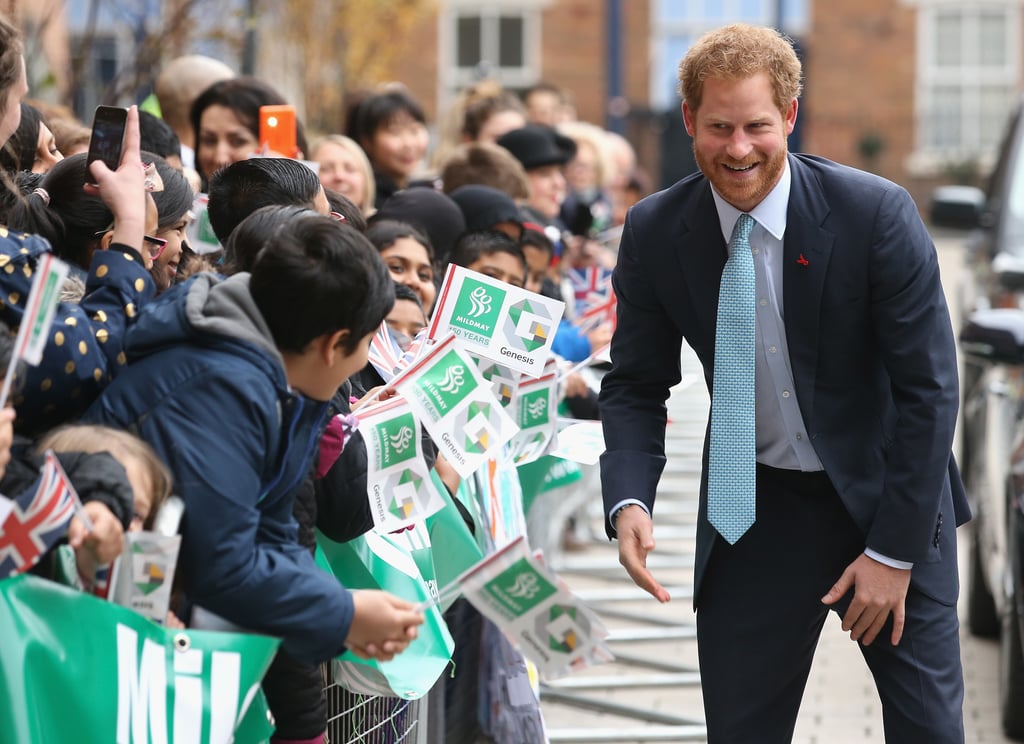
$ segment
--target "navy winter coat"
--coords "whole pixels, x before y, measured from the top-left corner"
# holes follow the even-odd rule
[[[180,565],[188,600],[242,627],[283,638],[282,648],[299,661],[318,662],[342,653],[353,610],[351,594],[315,565],[311,553],[299,544],[293,510],[295,491],[309,470],[328,406],[297,394],[288,387],[282,359],[248,290],[248,273],[225,279],[204,273],[171,290],[146,307],[127,337],[128,365],[87,412],[86,420],[127,428],[154,446],[173,472],[176,488],[186,504]]]

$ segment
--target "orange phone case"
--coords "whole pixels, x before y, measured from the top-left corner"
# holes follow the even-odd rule
[[[260,145],[268,150],[292,158],[298,155],[296,128],[296,112],[294,106],[288,105],[268,105],[260,107],[259,129],[260,133]]]

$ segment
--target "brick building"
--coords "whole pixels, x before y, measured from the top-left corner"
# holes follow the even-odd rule
[[[1021,89],[1022,17],[1020,0],[953,3],[946,0],[812,0],[804,43],[806,87],[801,108],[804,150],[876,172],[908,188],[924,211],[934,186],[954,182],[981,185],[991,169],[1002,130]]]
[[[610,43],[607,0],[517,0],[513,2],[470,2],[466,0],[439,0],[436,11],[426,15],[402,44],[416,53],[404,55],[393,71],[395,79],[405,82],[424,105],[431,120],[453,100],[458,90],[483,77],[492,77],[511,89],[522,89],[540,80],[556,84],[572,93],[581,119],[604,125],[609,86],[607,61]],[[646,102],[648,97],[649,62],[648,48],[650,28],[647,0],[618,0],[622,12],[617,34],[622,51],[621,85],[624,96],[631,101]]]

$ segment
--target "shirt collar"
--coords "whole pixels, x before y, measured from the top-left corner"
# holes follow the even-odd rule
[[[791,185],[791,174],[787,158],[782,176],[777,184],[749,214],[774,238],[781,241],[785,232],[787,211]],[[712,186],[712,192],[725,242],[728,244],[735,224],[741,212],[722,198]]]

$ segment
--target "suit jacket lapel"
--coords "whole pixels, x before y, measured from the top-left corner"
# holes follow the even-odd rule
[[[717,212],[709,183],[705,182],[703,187],[696,196],[683,206],[682,230],[673,248],[681,269],[687,293],[692,299],[696,322],[683,323],[681,327],[697,327],[705,338],[697,339],[688,336],[689,343],[695,347],[706,346],[709,338],[713,350],[715,324],[717,316],[718,294],[721,275],[727,259],[727,247],[723,238]]]
[[[790,359],[799,401],[805,421],[810,421],[813,408],[819,337],[820,309],[828,265],[835,242],[835,235],[821,226],[831,210],[813,174],[796,159],[789,157],[792,179],[783,252],[783,291],[786,335]]]

